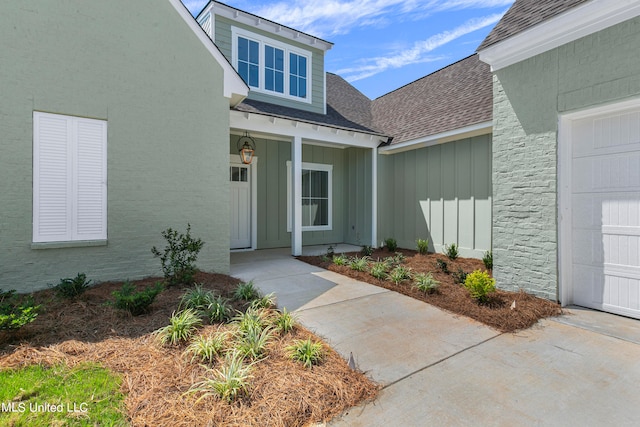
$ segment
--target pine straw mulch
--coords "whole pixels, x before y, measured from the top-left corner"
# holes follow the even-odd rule
[[[376,279],[367,272],[357,272],[346,266],[338,266],[320,256],[299,256],[300,260],[341,274],[365,282],[397,292],[428,303],[456,314],[467,316],[503,332],[510,332],[531,327],[540,319],[559,315],[563,312],[557,303],[528,294],[524,291],[512,292],[497,289],[486,304],[480,304],[470,297],[469,292],[462,286],[454,282],[453,274],[460,269],[467,273],[477,270],[486,270],[481,260],[460,257],[452,261],[444,255],[430,253],[422,256],[415,251],[401,249],[406,258],[403,264],[411,269],[412,273],[431,272],[440,285],[436,292],[427,294],[414,288],[409,280],[396,285],[392,281]],[[371,257],[373,261],[394,255],[384,249],[376,249]],[[438,259],[445,261],[448,265],[449,274],[442,272],[436,265]],[[349,256],[361,256],[357,252]],[[515,300],[515,309],[510,308]]]
[[[13,333],[0,332],[0,369],[14,368],[36,364],[50,365],[64,363],[70,366],[85,362],[97,362],[121,375],[127,415],[133,426],[302,426],[328,420],[364,400],[374,399],[379,388],[362,374],[351,370],[343,358],[325,344],[326,353],[322,364],[309,370],[288,358],[284,349],[296,339],[318,338],[299,325],[291,333],[276,339],[269,345],[267,357],[255,365],[249,396],[230,404],[213,397],[203,398],[196,404],[199,394],[185,394],[191,385],[203,379],[206,367],[191,362],[182,355],[185,347],[161,347],[151,333],[166,324],[185,289],[177,287],[166,289],[157,297],[149,314],[134,317],[104,304],[122,283],[104,283],[92,287],[75,301],[59,299],[49,290],[34,293],[36,302],[43,304],[40,314],[34,322]],[[230,297],[238,280],[225,275],[198,273],[196,281],[226,297]],[[159,279],[146,279],[134,282],[138,288],[154,283]],[[211,332],[225,325],[207,325],[202,328],[201,333]],[[242,309],[242,304],[234,303],[235,308]]]

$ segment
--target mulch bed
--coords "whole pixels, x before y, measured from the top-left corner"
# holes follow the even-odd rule
[[[410,280],[396,284],[390,281],[377,279],[366,272],[355,271],[347,266],[338,266],[318,256],[300,256],[300,260],[344,275],[355,279],[398,292],[441,308],[453,313],[470,317],[503,332],[510,332],[528,328],[542,318],[560,315],[562,311],[557,303],[528,294],[523,291],[515,292],[496,290],[485,304],[480,304],[470,296],[468,291],[461,285],[454,282],[453,274],[460,269],[467,273],[477,270],[486,270],[481,260],[460,257],[453,261],[441,254],[432,254],[420,255],[415,251],[402,249],[398,251],[404,254],[406,258],[403,264],[411,269],[412,273],[423,272],[431,272],[434,278],[441,283],[436,293],[427,294],[412,287]],[[376,249],[371,257],[373,261],[394,255],[383,249]],[[436,265],[438,259],[445,261],[448,265],[449,274],[444,273]],[[361,256],[356,253],[352,253],[348,256]],[[515,309],[511,308],[515,300]]]
[[[255,365],[250,395],[230,404],[211,396],[196,402],[199,395],[185,394],[191,385],[201,380],[206,372],[203,366],[188,361],[182,354],[186,347],[161,347],[151,332],[166,325],[186,288],[172,287],[158,295],[150,313],[135,317],[104,304],[112,298],[111,293],[121,287],[122,283],[103,283],[94,286],[74,301],[59,299],[51,289],[35,293],[34,298],[43,308],[34,322],[15,332],[0,332],[0,369],[15,368],[28,365],[65,363],[71,366],[85,362],[96,362],[122,375],[122,392],[126,394],[125,402],[127,414],[133,426],[207,426],[214,425],[237,426],[301,426],[328,420],[364,400],[374,399],[379,388],[363,374],[352,370],[342,358],[325,344],[326,354],[322,364],[309,370],[288,358],[284,350],[294,339],[320,339],[299,325],[292,333],[278,338],[269,345],[267,358]],[[239,280],[225,275],[198,273],[195,281],[229,298]],[[160,280],[152,278],[133,282],[140,288]],[[212,332],[221,325],[206,325],[200,333]],[[233,303],[236,309],[245,308],[239,303]]]

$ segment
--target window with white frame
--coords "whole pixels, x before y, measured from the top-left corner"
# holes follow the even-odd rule
[[[315,231],[332,230],[332,175],[333,165],[309,163],[302,163],[302,231]],[[291,231],[291,162],[287,161],[287,209],[288,231]]]
[[[33,242],[58,242],[100,240],[107,240],[107,121],[90,119],[48,113],[34,112],[33,155]]]
[[[236,27],[232,27],[232,50],[233,62],[240,75],[252,90],[309,103],[311,102],[311,68],[311,53],[306,51]]]

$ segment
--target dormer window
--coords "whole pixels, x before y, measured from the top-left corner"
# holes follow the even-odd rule
[[[311,103],[310,77],[311,73],[310,67],[312,54],[308,51],[294,47],[236,27],[232,27],[233,47],[233,63],[240,75],[253,91],[269,94],[304,102]]]

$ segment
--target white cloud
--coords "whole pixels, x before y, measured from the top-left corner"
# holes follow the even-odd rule
[[[367,60],[360,66],[352,67],[339,70],[336,72],[342,75],[348,81],[352,82],[364,79],[389,69],[397,69],[412,64],[429,62],[443,58],[441,57],[427,55],[432,51],[465,35],[494,24],[501,18],[503,14],[499,13],[480,18],[474,18],[455,28],[432,36],[425,40],[414,43],[413,47],[390,56],[372,58]]]

